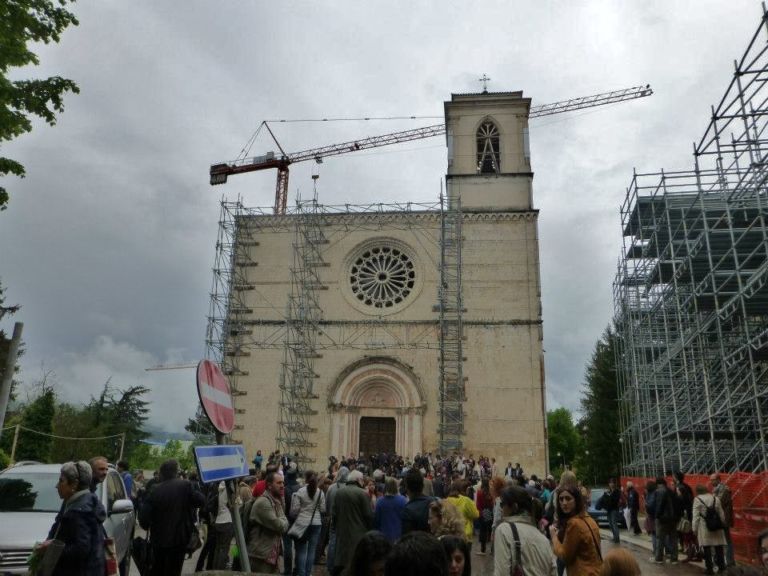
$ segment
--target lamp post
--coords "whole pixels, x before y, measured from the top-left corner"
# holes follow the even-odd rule
[[[623,449],[624,439],[622,435],[619,435],[618,442],[619,440],[620,448],[620,460],[618,464],[617,477],[617,479],[621,477],[622,470],[622,466],[621,465],[624,459],[624,454]]]

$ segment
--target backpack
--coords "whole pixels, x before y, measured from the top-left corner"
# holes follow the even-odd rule
[[[214,523],[218,513],[219,506],[218,483],[212,486],[209,486],[206,494],[206,498],[203,510],[209,519]]]
[[[250,518],[252,509],[255,502],[257,498],[251,498],[241,506],[240,512],[241,524],[243,529],[244,535],[246,542],[248,542],[250,531]]]
[[[725,527],[716,509],[716,498],[713,498],[713,503],[711,507],[707,506],[701,498],[698,499],[705,505],[705,513],[703,516],[707,530],[712,531],[716,531],[724,529]]]

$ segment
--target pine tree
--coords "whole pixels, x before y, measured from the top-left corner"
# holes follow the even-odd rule
[[[581,408],[583,416],[578,425],[582,432],[584,440],[584,464],[581,468],[581,475],[584,480],[605,483],[611,477],[619,477],[621,469],[620,419],[618,397],[618,385],[615,360],[616,337],[609,325],[598,342],[586,370],[585,386],[581,401]]]

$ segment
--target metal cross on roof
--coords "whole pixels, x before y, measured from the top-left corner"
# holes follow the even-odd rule
[[[478,79],[478,81],[483,82],[483,93],[487,93],[487,82],[491,80],[491,78],[487,77],[488,76],[484,73],[482,77],[483,78]]]

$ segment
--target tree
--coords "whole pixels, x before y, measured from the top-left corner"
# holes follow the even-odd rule
[[[571,412],[565,407],[547,412],[548,439],[549,455],[549,468],[553,471],[562,471],[565,464],[572,464],[580,450],[581,439],[574,425]]]
[[[117,460],[120,454],[121,442],[121,435],[125,434],[124,457],[130,459],[132,451],[141,446],[140,442],[148,436],[143,427],[149,411],[148,402],[143,397],[149,390],[142,386],[133,386],[125,390],[113,390],[108,379],[98,397],[93,397],[86,406],[76,406],[63,403],[58,406],[53,421],[56,436],[83,438],[106,437],[92,440],[78,440],[57,439],[53,446],[54,459],[61,461],[77,459],[87,459],[95,455],[102,455],[113,461]]]
[[[0,327],[0,383],[3,379],[7,357],[10,350],[11,337]],[[4,289],[0,285],[0,321],[7,316],[11,316],[17,312],[20,308],[18,305],[4,306]],[[13,392],[17,382],[13,380],[11,390],[11,399],[15,398]],[[22,356],[23,350],[20,346],[18,356]],[[14,372],[18,371],[18,366],[15,366]]]
[[[15,455],[15,460],[34,460],[42,462],[48,462],[51,454],[53,426],[52,426],[56,405],[56,395],[53,387],[44,380],[40,384],[39,392],[36,397],[25,406],[21,414],[20,424],[23,428],[20,433]]]
[[[191,470],[195,464],[192,444],[186,450],[180,441],[176,440],[168,440],[161,449],[157,446],[145,444],[141,444],[132,452],[131,459],[131,467],[146,470],[157,470],[164,461],[171,459],[177,460],[181,470]]]
[[[35,42],[59,42],[62,32],[70,25],[77,25],[78,21],[73,14],[66,9],[65,5],[74,0],[59,0],[55,3],[51,0],[3,0],[0,4],[0,83],[0,142],[9,141],[32,130],[33,125],[30,116],[41,118],[50,125],[56,124],[56,113],[63,113],[63,96],[68,92],[78,93],[79,89],[73,81],[56,76],[43,79],[9,80],[9,69],[40,64],[37,55],[29,49],[28,44]],[[23,164],[0,155],[0,177],[11,173],[22,178],[25,174]],[[0,185],[0,210],[5,210],[9,197],[6,189]]]
[[[586,370],[584,391],[581,400],[582,418],[578,425],[582,432],[584,443],[583,465],[581,471],[582,477],[604,484],[611,477],[618,477],[621,472],[621,444],[619,440],[620,429],[619,396],[615,359],[616,336],[609,326],[598,341]]]

